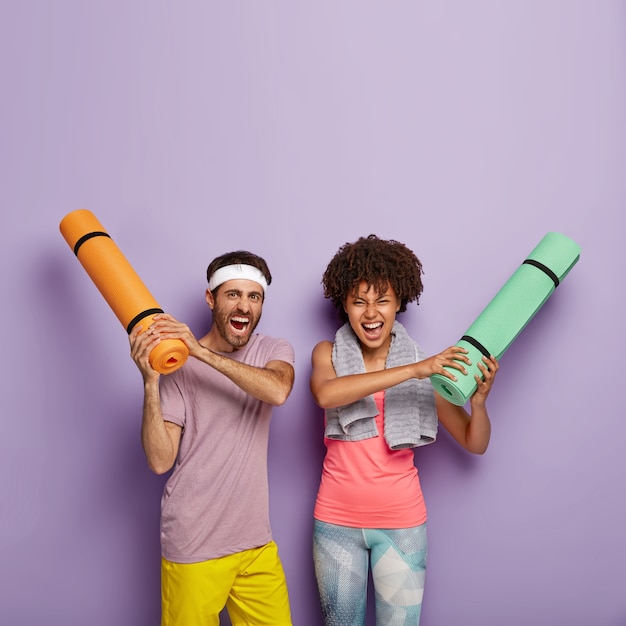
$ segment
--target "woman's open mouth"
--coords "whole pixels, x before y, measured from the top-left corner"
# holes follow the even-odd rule
[[[365,337],[370,340],[375,340],[379,338],[382,332],[383,326],[383,322],[376,322],[374,323],[369,323],[361,325],[363,329]]]

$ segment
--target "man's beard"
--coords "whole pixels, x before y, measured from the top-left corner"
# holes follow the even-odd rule
[[[253,316],[247,316],[250,320],[247,326],[246,335],[235,334],[229,321],[230,313],[226,313],[216,306],[213,311],[213,321],[219,334],[223,340],[235,349],[239,349],[247,344],[260,319],[260,315],[256,320]]]

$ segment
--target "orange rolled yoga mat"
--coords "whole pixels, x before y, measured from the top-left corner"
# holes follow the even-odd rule
[[[60,231],[84,268],[128,333],[140,321],[143,328],[148,328],[154,315],[163,311],[118,247],[95,216],[88,210],[78,209],[65,216],[60,223]],[[163,374],[171,373],[183,365],[189,354],[187,347],[180,339],[167,339],[161,341],[150,353],[149,360],[154,369]]]

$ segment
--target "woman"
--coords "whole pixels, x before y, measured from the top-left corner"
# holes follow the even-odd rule
[[[435,441],[438,421],[464,449],[480,455],[486,451],[490,437],[490,421],[485,403],[499,366],[493,355],[478,365],[482,376],[476,375],[477,389],[470,399],[470,414],[435,393],[428,377],[436,373],[457,380],[445,367],[466,373],[464,365],[471,364],[465,350],[455,345],[428,359],[395,318],[413,301],[418,302],[422,289],[422,263],[405,244],[371,235],[343,245],[330,262],[323,276],[324,295],[333,302],[344,325],[337,331],[334,342],[322,341],[313,349],[310,387],[315,401],[325,412],[325,443],[327,448],[314,514],[314,562],[325,626],[361,626],[365,624],[368,571],[370,565],[376,594],[376,623],[380,626],[416,626],[419,622],[426,564],[426,510],[413,455],[413,448]]]

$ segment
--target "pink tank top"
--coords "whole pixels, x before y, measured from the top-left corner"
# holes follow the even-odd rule
[[[327,450],[323,465],[321,480],[314,511],[314,518],[328,523],[361,528],[405,528],[419,525],[425,522],[427,517],[425,504],[414,459],[413,449],[391,450],[384,439],[384,391],[373,395],[379,411],[376,421],[379,434],[373,438],[352,442],[324,438]]]

